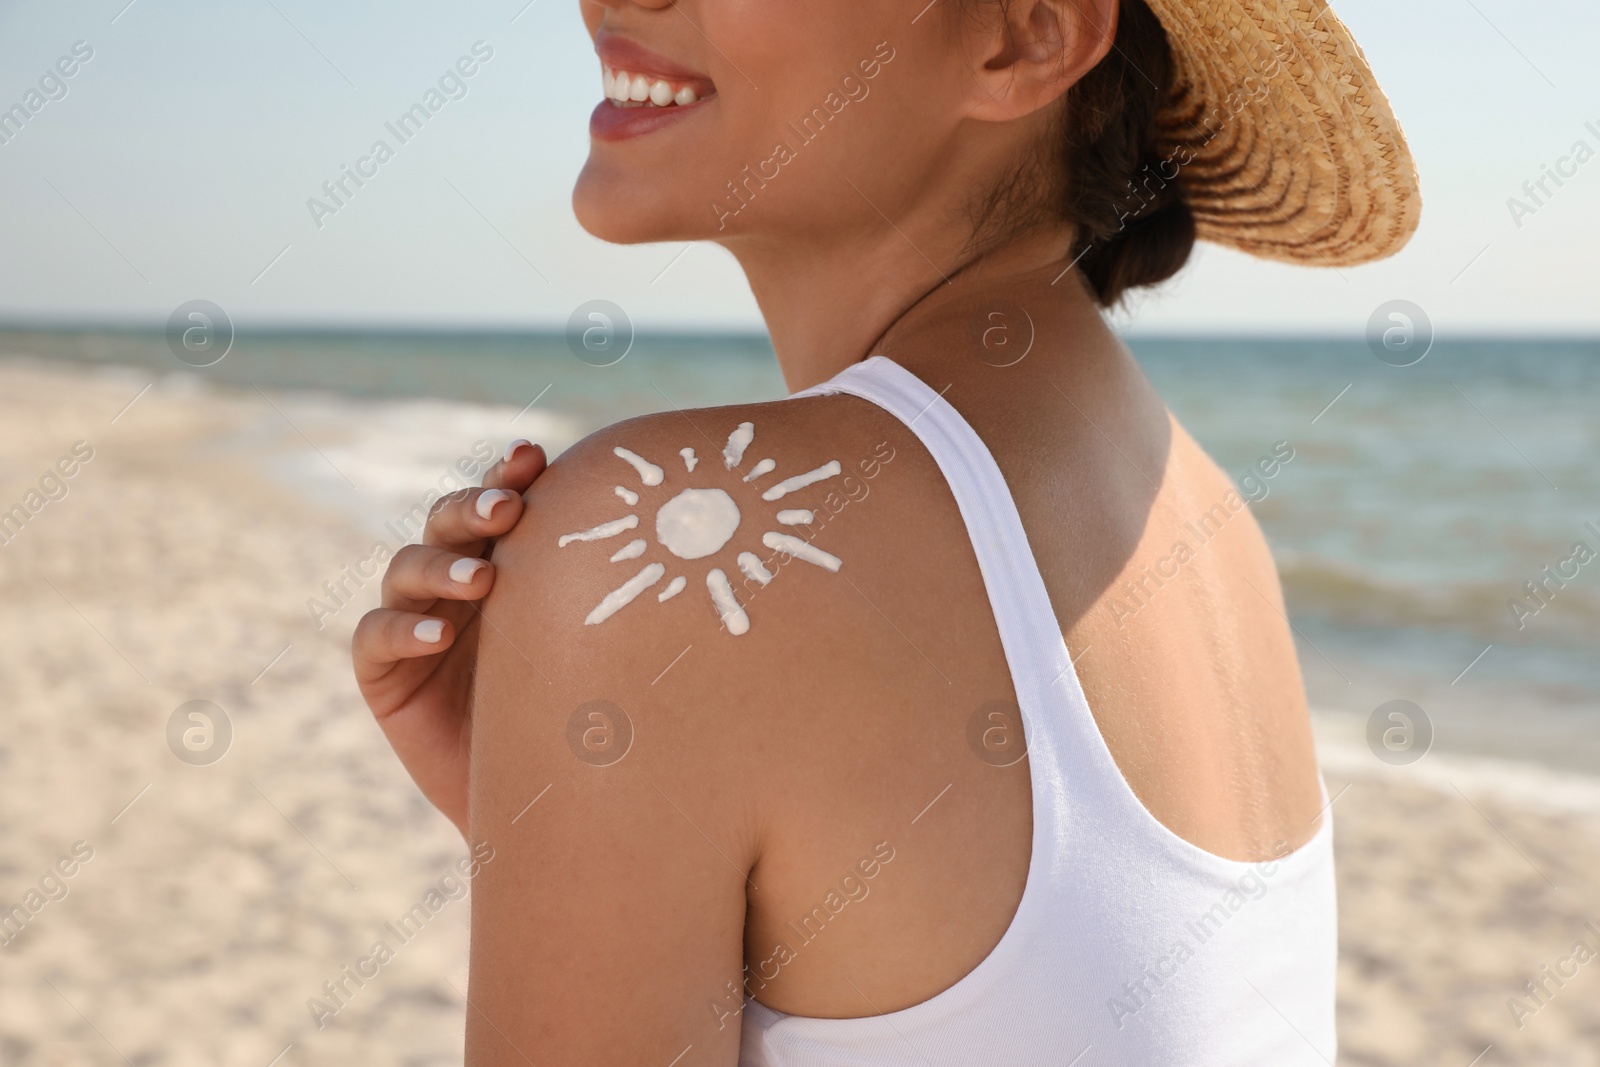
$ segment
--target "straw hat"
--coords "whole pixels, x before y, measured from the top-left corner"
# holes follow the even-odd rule
[[[1175,62],[1173,93],[1158,118],[1161,152],[1178,171],[1177,180],[1196,219],[1198,236],[1261,257],[1310,265],[1341,266],[1376,260],[1400,250],[1417,227],[1421,204],[1415,165],[1402,132],[1357,43],[1323,0],[1146,0],[1167,33]]]

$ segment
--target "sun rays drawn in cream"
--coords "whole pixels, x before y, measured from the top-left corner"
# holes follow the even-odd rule
[[[654,521],[656,541],[680,561],[703,559],[723,549],[738,531],[742,516],[732,497],[721,488],[689,487],[676,494],[657,510]],[[665,563],[653,560],[608,594],[585,618],[586,626],[602,623],[665,578],[668,569]],[[749,619],[726,572],[714,566],[704,576],[710,601],[730,634],[740,635],[749,631]],[[842,560],[794,534],[771,529],[761,535],[764,547],[833,572],[839,571]],[[775,502],[796,491],[842,474],[841,463],[836,460],[775,483],[760,494],[765,502]],[[640,528],[639,515],[631,513],[587,529],[560,536],[558,546],[611,539]],[[660,487],[667,477],[664,468],[620,445],[612,453],[632,467],[643,487]],[[726,470],[736,470],[754,439],[754,424],[743,421],[729,436],[721,455]],[[746,549],[736,556],[737,566],[746,578],[764,587],[775,576],[758,555]],[[783,507],[772,518],[778,526],[807,526],[814,520],[813,510]],[[612,564],[639,559],[650,549],[645,538],[635,536],[610,556]],[[662,603],[686,589],[689,580],[682,574],[673,576],[656,596]],[[749,484],[776,470],[777,462],[763,457],[740,480]],[[692,474],[700,460],[688,446],[678,451],[687,472]],[[613,493],[630,507],[637,505],[639,494],[619,484]]]

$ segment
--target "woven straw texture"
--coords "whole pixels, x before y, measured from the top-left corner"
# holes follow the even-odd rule
[[[1162,153],[1178,171],[1177,179],[1195,216],[1199,237],[1265,258],[1316,266],[1348,266],[1389,256],[1403,247],[1417,227],[1422,203],[1415,166],[1403,134],[1357,43],[1327,5],[1319,0],[1147,0],[1166,30],[1176,63],[1173,94],[1159,117]]]

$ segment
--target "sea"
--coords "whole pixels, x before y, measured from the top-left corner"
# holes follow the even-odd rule
[[[1403,367],[1382,361],[1363,339],[1131,337],[1127,342],[1179,420],[1251,496],[1280,568],[1311,705],[1374,751],[1395,707],[1417,709],[1429,752],[1519,761],[1587,779],[1600,773],[1600,398],[1600,339],[1438,338],[1420,361]],[[492,407],[507,425],[545,427],[557,448],[602,425],[645,412],[779,398],[786,392],[766,338],[735,334],[638,336],[623,358],[603,366],[577,358],[563,334],[241,332],[222,361],[202,369],[178,363],[160,331],[0,328],[0,356],[136,371],[388,411],[398,438],[435,441],[429,456],[463,451],[461,412]],[[392,448],[385,478],[424,485],[436,477],[436,460],[395,461],[411,453]],[[1294,455],[1272,478],[1250,480],[1255,463],[1276,451]]]

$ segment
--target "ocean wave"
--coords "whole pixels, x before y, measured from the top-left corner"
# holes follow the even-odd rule
[[[256,409],[252,420],[233,424],[225,440],[217,445],[257,455],[265,472],[302,495],[374,524],[405,515],[420,515],[439,496],[480,484],[484,472],[500,457],[508,441],[523,437],[542,445],[553,459],[591,429],[585,420],[569,413],[541,407],[518,407],[447,400],[358,398],[324,391],[296,390],[244,391],[209,383],[195,387],[229,399],[245,401],[240,407]]]
[[[1549,596],[1545,606],[1529,596],[1521,584],[1529,578],[1447,583],[1402,583],[1355,565],[1307,554],[1279,553],[1278,566],[1288,607],[1296,617],[1313,617],[1342,628],[1446,630],[1470,634],[1484,640],[1511,643],[1578,644],[1600,626],[1600,574],[1590,575],[1585,571]],[[1510,606],[1520,602],[1531,614],[1520,616]]]

